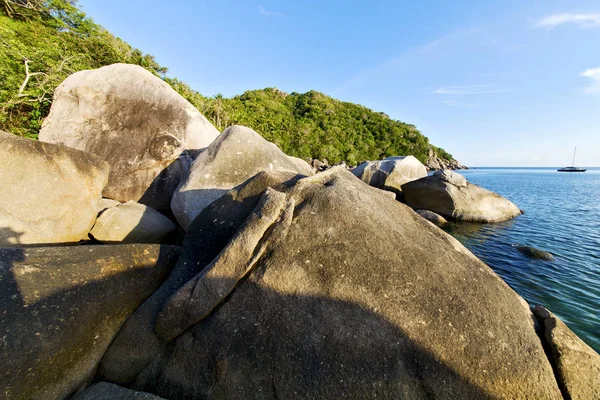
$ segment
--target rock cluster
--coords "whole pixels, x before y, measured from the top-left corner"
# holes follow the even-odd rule
[[[494,223],[508,220],[522,214],[520,209],[509,200],[491,191],[470,183],[461,175],[455,172],[447,170],[440,170],[429,176],[403,184],[402,189],[406,203],[413,208],[432,211],[446,218],[464,221],[487,223]]]
[[[352,170],[353,174],[369,185],[396,193],[397,196],[402,194],[402,185],[411,181],[422,178],[427,176],[427,169],[422,163],[413,156],[398,156],[396,157],[389,157],[383,160],[377,161],[370,161],[362,163]]]
[[[157,209],[168,209],[172,193],[178,185],[181,175],[187,171],[195,153],[209,145],[220,133],[193,106],[166,83],[140,66],[115,64],[95,70],[81,71],[70,76],[56,89],[50,114],[46,119],[39,134],[39,141],[58,144],[95,154],[109,163],[110,167],[109,181],[104,190],[104,196],[123,202],[133,200]]]
[[[456,170],[467,169],[469,168],[461,164],[458,160],[454,159],[449,161],[441,158],[434,149],[430,148],[428,151],[428,159],[426,165],[429,170],[442,170],[446,169],[451,170]]]
[[[535,316],[526,302],[487,266],[453,238],[395,199],[395,193],[372,187],[340,165],[316,174],[306,162],[289,157],[247,127],[229,127],[189,164],[168,187],[173,188],[172,213],[156,209],[136,196],[101,198],[105,183],[126,182],[118,163],[60,145],[37,142],[1,135],[1,141],[22,150],[9,153],[18,163],[0,163],[0,176],[13,185],[11,202],[0,195],[0,225],[21,229],[29,244],[79,240],[88,233],[100,244],[26,248],[9,235],[0,247],[0,391],[4,398],[84,399],[273,398],[546,398],[592,398],[597,395],[598,356],[553,315],[538,308]],[[41,222],[53,212],[63,215],[65,226],[50,226],[41,240],[25,222],[26,214],[12,213],[16,203],[45,206],[44,200],[63,199],[64,190],[85,190],[78,204],[64,204],[75,214],[79,206],[92,216],[84,227],[70,228],[69,214],[51,209],[35,217]],[[442,172],[432,177],[448,190],[477,190],[459,175]],[[102,109],[107,96],[95,90],[76,89],[81,107]],[[12,165],[24,165],[27,158],[48,168],[21,184]],[[402,170],[406,158],[383,161],[371,169],[387,174],[385,181]],[[102,130],[86,130],[89,142],[121,141],[123,136]],[[148,98],[136,84],[114,95],[118,98]],[[179,246],[154,243],[183,230],[187,231]],[[145,181],[136,176],[134,193],[153,192],[154,181]],[[172,113],[170,127],[189,125],[190,113]],[[410,200],[410,185],[432,178],[423,177],[399,186]],[[153,99],[170,111],[185,103],[176,98],[172,107],[153,95]],[[44,193],[35,193],[35,183],[47,179],[54,185],[40,186]],[[88,72],[85,87],[94,87],[95,72]],[[134,120],[146,123],[143,106]],[[424,197],[443,198],[435,192],[422,192]],[[141,147],[138,160],[145,158],[147,148]],[[48,162],[50,152],[58,158],[55,164]],[[474,200],[486,202],[485,196],[471,196]],[[434,213],[419,211],[435,221]],[[120,187],[117,183],[105,197]]]
[[[277,171],[287,171],[309,176],[313,173],[310,165],[301,159],[289,157],[273,144],[267,141],[250,128],[239,126],[228,127],[204,152],[198,156],[182,179],[173,196],[171,208],[180,225],[187,230],[195,218],[202,210],[229,190],[245,181],[254,175],[264,170]]]

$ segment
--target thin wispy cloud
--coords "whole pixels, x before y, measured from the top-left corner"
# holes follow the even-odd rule
[[[448,42],[459,40],[463,39],[470,35],[474,34],[476,30],[473,27],[468,29],[464,29],[449,33],[441,36],[436,39],[429,42],[423,45],[416,49],[418,53],[423,54],[431,52],[436,49]]]
[[[464,103],[458,102],[455,100],[448,100],[443,103],[451,107],[473,108],[475,108],[481,106],[481,104],[477,103]]]
[[[467,85],[465,86],[456,86],[442,87],[437,89],[432,92],[433,94],[454,95],[478,95],[505,92],[506,90],[501,89],[493,87],[489,85]]]
[[[476,33],[476,28],[468,28],[445,34],[431,41],[414,48],[410,48],[399,54],[395,57],[380,62],[362,70],[352,76],[340,85],[332,89],[330,93],[335,96],[341,96],[349,90],[358,86],[365,85],[374,80],[386,75],[396,75],[413,67],[427,57],[433,57],[445,49],[454,47],[456,42],[462,43],[468,40],[470,36]]]
[[[267,10],[266,10],[261,6],[258,7],[260,14],[270,17],[275,17],[284,18],[285,16],[285,14],[279,12],[275,12]]]
[[[585,90],[585,92],[594,95],[600,95],[600,67],[597,68],[587,69],[580,74],[580,76],[585,77],[591,79],[591,83]]]
[[[567,24],[574,24],[583,28],[600,27],[600,13],[586,14],[578,14],[567,13],[563,14],[556,14],[547,16],[537,21],[537,27],[553,28]]]

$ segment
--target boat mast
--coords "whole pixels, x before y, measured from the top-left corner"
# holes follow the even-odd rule
[[[572,166],[574,167],[575,159],[576,152],[576,148],[575,146],[573,160]]]

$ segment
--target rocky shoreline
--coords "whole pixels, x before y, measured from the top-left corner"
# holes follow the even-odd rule
[[[428,160],[426,164],[428,170],[464,170],[469,168],[465,166],[455,159],[447,160],[440,157],[434,149],[430,148],[428,151]]]
[[[73,74],[58,87],[52,109],[35,141],[0,132],[0,391],[6,399],[92,399],[387,398],[504,398],[587,399],[600,397],[600,357],[542,304],[532,308],[480,259],[438,227],[448,220],[493,223],[517,217],[522,213],[514,203],[467,180],[434,156],[426,166],[410,155],[366,162],[356,167],[312,165],[288,155],[248,127],[232,126],[219,133],[201,114],[162,81],[140,67],[119,64]],[[427,167],[439,170],[428,176]]]

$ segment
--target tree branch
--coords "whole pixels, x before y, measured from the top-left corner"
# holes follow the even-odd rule
[[[30,73],[29,70],[29,61],[26,57],[24,60],[26,75],[25,79],[21,85],[18,92],[18,96],[20,97],[27,96],[26,94],[22,94],[25,89],[31,77],[37,75],[46,75],[46,74],[42,72],[38,72]]]

